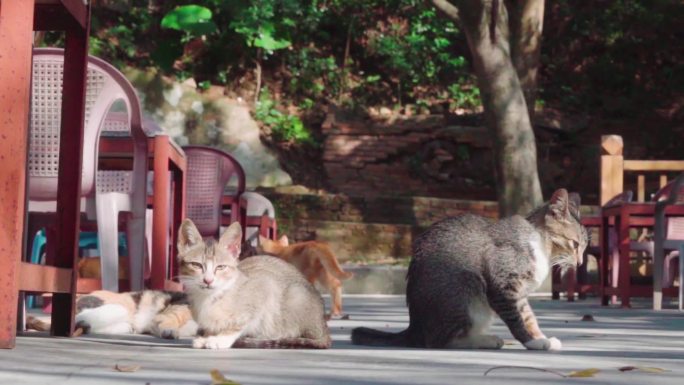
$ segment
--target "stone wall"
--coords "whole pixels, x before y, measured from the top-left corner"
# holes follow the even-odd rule
[[[429,225],[443,218],[463,213],[473,213],[493,218],[497,216],[498,207],[495,202],[452,200],[436,198],[411,197],[351,196],[343,194],[291,194],[271,190],[262,192],[275,204],[280,232],[297,241],[315,239],[329,242],[333,250],[342,261],[374,261],[405,258],[411,255],[411,244],[415,236],[419,234]]]
[[[340,192],[358,195],[380,195],[454,197],[454,191],[459,191],[459,198],[484,199],[494,199],[494,182],[489,137],[483,127],[449,125],[443,115],[395,116],[384,119],[359,119],[334,112],[329,114],[321,129],[325,138],[323,146],[323,160],[331,188]]]
[[[288,235],[291,240],[300,241],[315,239],[328,242],[340,260],[374,262],[406,258],[411,255],[411,244],[414,238],[430,225],[444,218],[465,213],[477,214],[490,218],[498,218],[498,206],[496,202],[417,197],[355,196],[340,194],[307,193],[300,191],[292,192],[290,188],[279,188],[260,191],[272,201],[275,207],[280,234]],[[597,215],[599,209],[595,206],[582,206],[582,215]],[[597,239],[595,233],[592,238]]]

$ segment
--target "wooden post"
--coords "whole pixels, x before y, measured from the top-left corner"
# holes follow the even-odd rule
[[[605,135],[601,137],[601,160],[600,183],[601,188],[600,193],[600,204],[603,205],[610,199],[623,191],[623,186],[624,163],[623,150],[624,146],[622,137],[618,135]]]
[[[660,175],[659,186],[661,188],[665,186],[668,182],[668,179],[666,174],[662,174],[664,175]]]
[[[15,344],[19,282],[19,267],[22,256],[25,216],[26,168],[29,122],[31,67],[32,54],[31,50],[34,1],[0,1],[0,159],[2,171],[0,173],[0,241],[0,262],[3,271],[0,275],[0,348],[13,348]]]
[[[70,293],[54,293],[52,299],[53,312],[51,319],[51,334],[57,336],[71,336],[74,331],[75,304],[78,278],[77,269],[79,250],[80,211],[81,173],[73,170],[82,170],[85,111],[87,62],[90,8],[88,6],[83,27],[77,19],[70,20],[70,24],[65,30],[65,44],[62,95],[60,141],[60,154],[58,171],[57,203],[55,249],[55,267],[72,269],[72,280]]]

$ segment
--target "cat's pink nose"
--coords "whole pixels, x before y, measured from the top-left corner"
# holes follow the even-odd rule
[[[205,277],[203,280],[206,285],[210,285],[212,284],[214,280],[213,278],[209,278]]]

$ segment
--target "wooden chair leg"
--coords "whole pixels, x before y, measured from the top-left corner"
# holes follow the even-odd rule
[[[577,274],[576,272],[576,268],[573,267],[568,270],[566,274],[567,284],[567,300],[572,303],[575,299],[576,285],[576,278]]]
[[[560,269],[558,266],[553,266],[552,269],[552,299],[556,300],[560,299],[560,292],[562,285],[562,279]]]

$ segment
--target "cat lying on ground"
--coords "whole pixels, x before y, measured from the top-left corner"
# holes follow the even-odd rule
[[[407,278],[407,301],[410,319],[408,328],[400,333],[390,333],[367,328],[357,328],[352,331],[352,343],[362,345],[374,345],[464,349],[480,348],[499,349],[504,345],[501,337],[485,334],[495,313],[504,321],[515,338],[530,350],[561,350],[561,342],[555,338],[549,338],[541,331],[527,298],[529,293],[538,288],[545,279],[552,264],[567,268],[582,263],[583,253],[588,241],[586,229],[581,225],[579,217],[579,196],[560,189],[555,192],[549,202],[535,210],[526,218],[515,216],[495,222],[476,215],[462,215],[435,223],[415,241]]]
[[[76,329],[81,329],[81,333],[106,334],[151,334],[160,338],[175,339],[182,337],[194,337],[197,333],[197,324],[193,321],[191,313],[187,303],[187,298],[184,293],[149,290],[121,293],[106,291],[96,291],[87,295],[79,296],[76,302]],[[34,317],[27,317],[27,328],[43,331],[49,331],[51,324],[39,320]]]
[[[234,347],[275,348],[328,348],[332,344],[324,317],[324,307],[322,298],[312,285],[291,265],[277,258],[269,256],[253,256],[239,262],[241,236],[242,230],[239,223],[234,223],[223,233],[218,242],[211,239],[204,240],[191,220],[185,219],[179,228],[178,253],[181,281],[184,285],[193,315],[200,328],[199,336],[193,342],[193,348],[222,349]]]
[[[328,318],[342,318],[342,285],[340,281],[352,278],[353,274],[342,270],[335,256],[326,243],[318,241],[301,242],[290,245],[286,235],[275,241],[259,235],[259,248],[262,253],[275,256],[294,265],[312,285],[317,281],[328,290],[331,296],[331,311]]]

